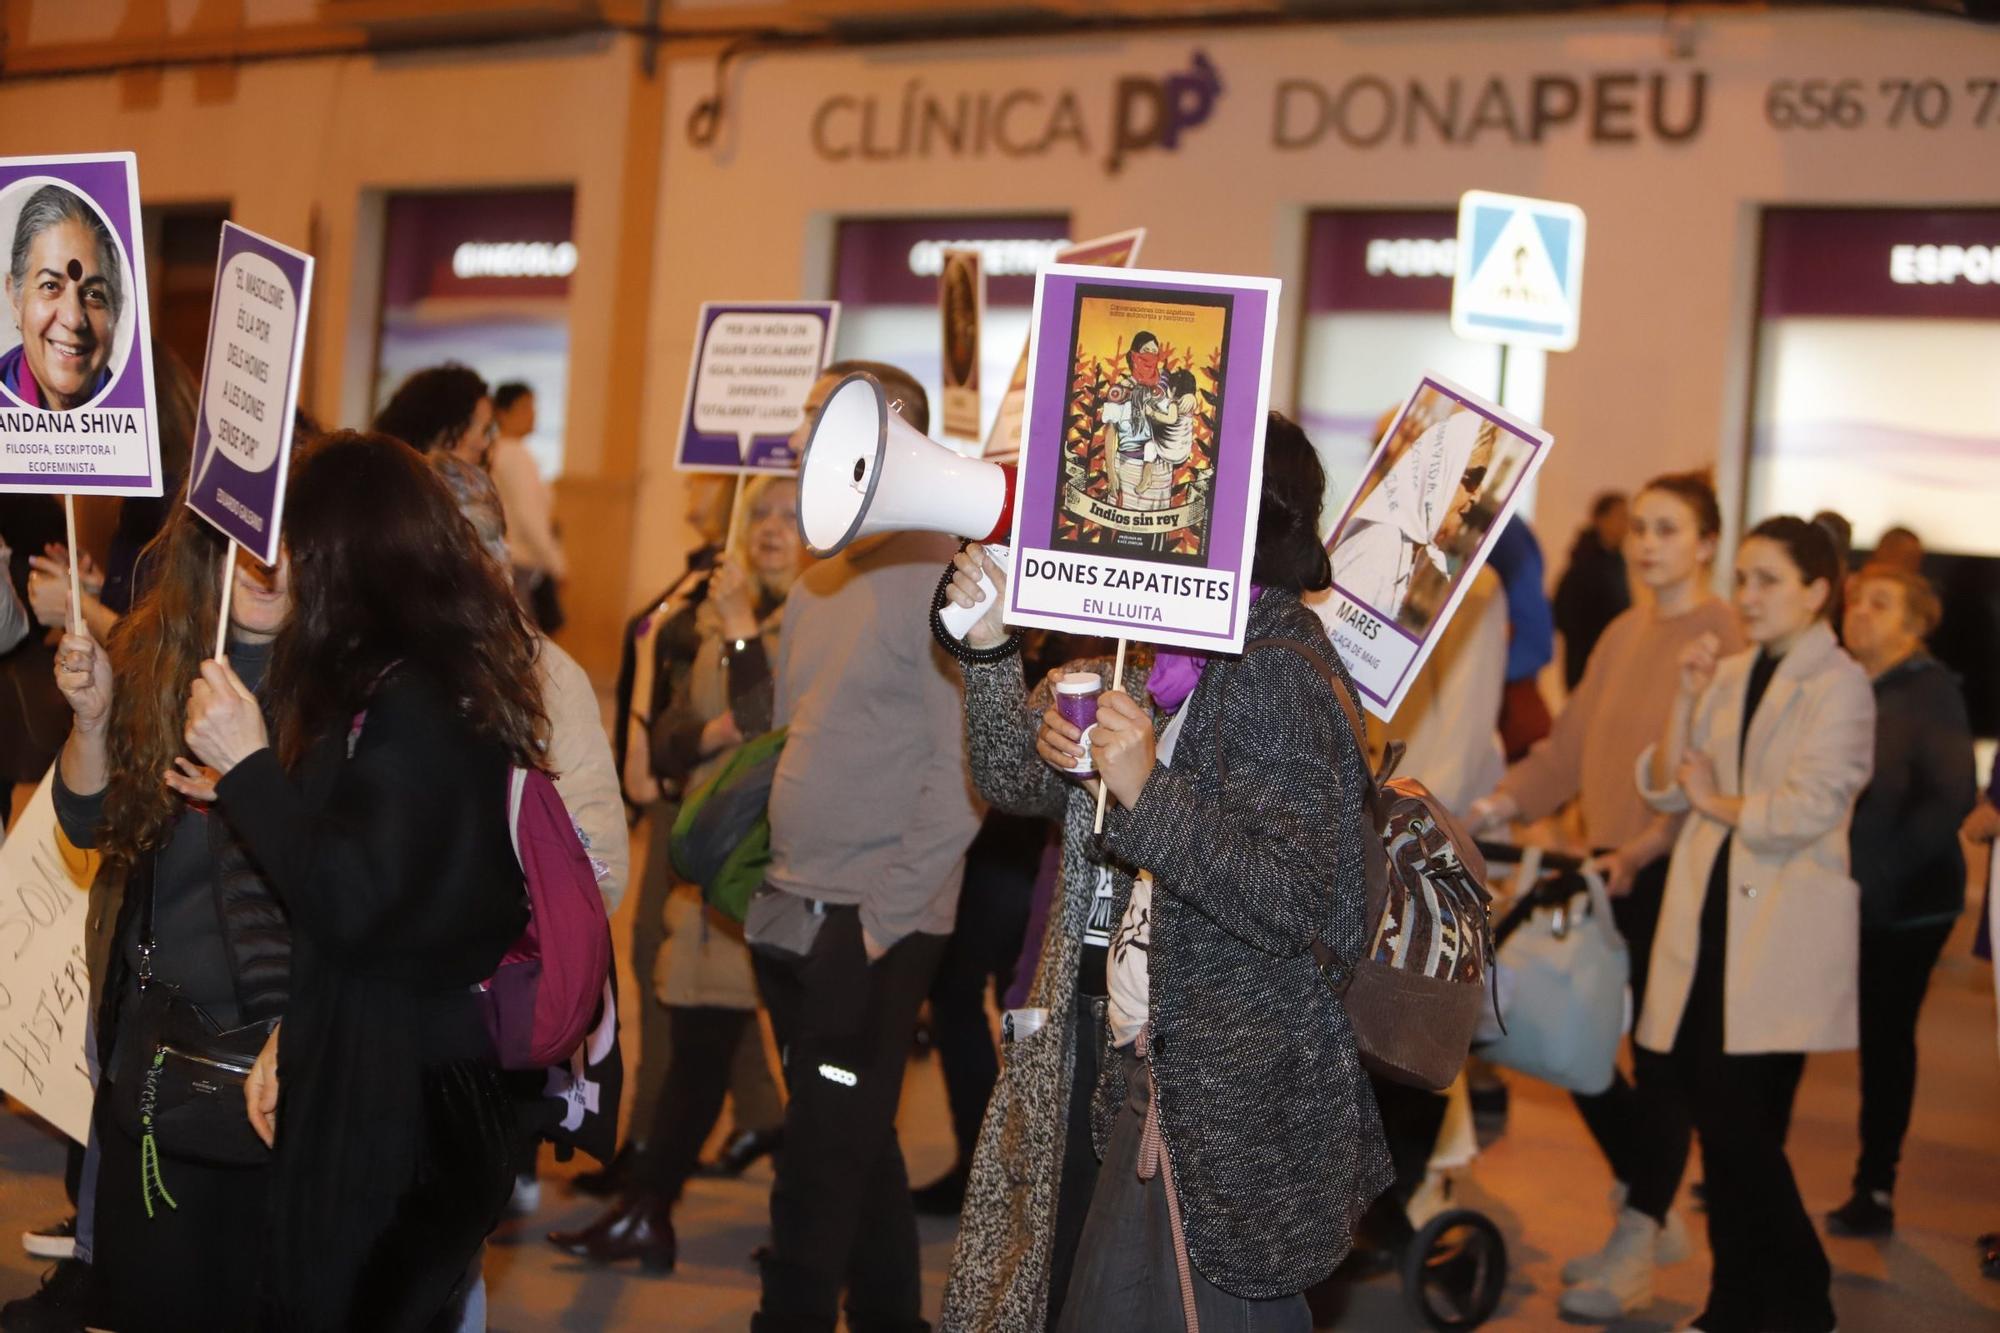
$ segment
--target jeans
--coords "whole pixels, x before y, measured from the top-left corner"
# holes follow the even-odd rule
[[[1109,1140],[1058,1329],[1059,1333],[1097,1333],[1112,1329],[1168,1333],[1186,1329],[1174,1242],[1170,1221],[1165,1172],[1141,1181],[1138,1172],[1142,1132],[1151,1094],[1147,1065],[1128,1048],[1121,1048],[1127,1092]],[[1196,1313],[1203,1333],[1311,1333],[1313,1320],[1303,1293],[1258,1301],[1223,1292],[1190,1266]]]
[[[1931,973],[1953,927],[1951,921],[1903,929],[1863,930],[1860,949],[1860,985],[1861,1151],[1853,1183],[1856,1191],[1893,1192],[1902,1145],[1910,1121],[1917,1076],[1916,1027]]]
[[[911,1333],[924,1328],[915,1215],[895,1121],[918,1008],[929,991],[946,937],[922,934],[907,935],[871,964],[866,956],[857,908],[829,908],[806,956],[755,953],[756,979],[779,1041],[789,1096],[771,1200],[772,1254],[763,1267],[761,1308],[752,1324],[753,1333],[833,1333],[844,1286],[851,1333]]]

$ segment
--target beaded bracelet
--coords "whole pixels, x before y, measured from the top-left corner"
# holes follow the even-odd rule
[[[988,664],[1002,660],[1020,650],[1024,636],[1017,630],[999,644],[989,649],[975,649],[951,633],[943,624],[939,613],[948,602],[947,592],[956,566],[947,564],[933,597],[929,617],[930,628],[939,645],[949,654],[964,664]]]

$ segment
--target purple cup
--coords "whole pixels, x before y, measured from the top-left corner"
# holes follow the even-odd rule
[[[1060,677],[1055,684],[1055,705],[1058,713],[1083,733],[1084,756],[1079,766],[1057,770],[1078,777],[1093,777],[1097,772],[1091,752],[1091,734],[1096,721],[1098,699],[1103,691],[1102,679],[1097,673],[1073,672]]]

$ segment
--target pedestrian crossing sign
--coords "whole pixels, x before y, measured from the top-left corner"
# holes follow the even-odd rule
[[[1572,349],[1577,343],[1585,233],[1585,214],[1575,205],[1475,190],[1464,193],[1460,202],[1456,266],[1451,316],[1454,333],[1466,339],[1561,351]]]

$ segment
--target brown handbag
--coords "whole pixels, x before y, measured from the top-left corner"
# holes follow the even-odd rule
[[[1440,1092],[1451,1084],[1464,1064],[1488,989],[1494,958],[1485,863],[1475,843],[1440,800],[1417,779],[1391,777],[1404,748],[1393,742],[1363,793],[1366,925],[1363,955],[1349,963],[1320,940],[1313,941],[1314,956],[1344,1002],[1364,1067],[1390,1081]],[[1340,705],[1362,754],[1367,754],[1367,726],[1350,695],[1320,653],[1290,638],[1270,637],[1248,642],[1243,654],[1267,647],[1286,648],[1307,660],[1323,678]]]

